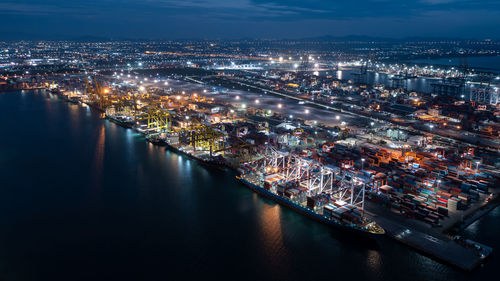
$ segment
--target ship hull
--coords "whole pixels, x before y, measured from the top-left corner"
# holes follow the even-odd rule
[[[126,121],[120,120],[116,118],[110,116],[106,116],[107,119],[123,127],[128,128],[133,128],[134,123],[130,121]]]
[[[260,195],[264,196],[276,202],[281,205],[285,206],[297,212],[314,220],[329,226],[337,230],[348,232],[350,234],[354,234],[359,237],[362,237],[369,240],[377,242],[376,241],[385,234],[379,234],[373,233],[338,223],[323,216],[307,208],[303,207],[267,190],[244,179],[238,179],[241,183]]]
[[[208,160],[206,160],[199,158],[184,151],[179,149],[176,147],[165,142],[167,149],[180,155],[186,156],[190,159],[195,161],[206,167],[223,171],[225,170],[226,166],[217,162]]]

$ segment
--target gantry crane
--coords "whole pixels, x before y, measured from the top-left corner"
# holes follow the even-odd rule
[[[171,114],[166,110],[162,108],[155,105],[150,105],[140,114],[136,115],[136,120],[147,120],[147,128],[154,130],[159,133],[162,132],[167,132],[171,131]]]
[[[129,92],[127,94],[123,94],[119,92],[115,92],[115,94],[106,96],[107,101],[105,111],[106,115],[113,115],[117,114],[120,115],[124,115],[135,119],[138,116],[144,115],[144,112],[141,112],[138,110],[137,95]]]
[[[227,150],[225,146],[226,144],[226,134],[223,134],[224,128],[219,128],[219,125],[215,124],[211,125],[207,125],[202,123],[196,118],[192,118],[188,127],[178,131],[179,134],[183,134],[187,138],[189,143],[192,147],[194,151],[209,151],[211,157],[215,153],[219,152],[223,152]]]
[[[248,154],[250,154],[250,150],[251,148],[256,146],[257,145],[246,142],[240,138],[239,137],[235,137],[237,138],[233,138],[237,141],[234,143],[229,147],[225,147],[225,148],[213,151],[213,153],[221,152],[223,153],[226,151],[231,151],[232,156],[233,155],[237,155],[238,153],[242,153],[243,150],[247,150],[248,152]]]
[[[108,94],[109,90],[105,88],[99,83],[95,77],[91,80],[93,80],[93,86],[92,84],[89,80],[86,74],[85,77],[85,92],[89,98],[91,102],[92,103],[98,107],[99,109],[104,111],[109,104]]]
[[[193,150],[197,150],[209,151],[211,157],[215,151],[223,151],[225,144],[225,134],[222,133],[209,126],[201,126],[196,129],[191,131],[190,134],[191,134],[190,143],[193,147]]]

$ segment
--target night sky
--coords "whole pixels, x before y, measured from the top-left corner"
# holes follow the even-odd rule
[[[500,39],[500,0],[415,0],[411,1],[397,0],[281,0],[268,1],[264,0],[0,0],[0,39],[37,39],[78,38],[84,36],[93,36],[138,39],[229,38],[303,38],[330,35],[334,36],[363,35],[378,37],[454,37],[483,39],[487,38]]]

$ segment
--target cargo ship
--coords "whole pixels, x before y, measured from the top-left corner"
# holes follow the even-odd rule
[[[161,138],[158,134],[150,134],[145,136],[146,140],[151,143],[160,146],[166,146],[166,144],[165,140]]]
[[[105,118],[123,127],[128,128],[132,128],[135,126],[135,122],[132,120],[125,117],[119,116],[110,115],[106,114]]]
[[[385,230],[374,222],[360,216],[359,218],[354,215],[355,207],[342,202],[344,206],[340,206],[338,202],[331,202],[327,195],[322,197],[327,198],[319,207],[309,207],[304,201],[301,203],[288,197],[284,194],[280,195],[279,192],[271,188],[264,188],[255,178],[247,174],[241,174],[236,177],[243,185],[248,187],[257,193],[273,200],[281,205],[285,206],[294,210],[301,214],[338,230],[345,231],[372,240],[376,240],[385,234]],[[307,197],[308,201],[311,200],[311,197]]]
[[[195,155],[175,145],[171,144],[167,141],[164,141],[164,145],[166,145],[167,149],[180,155],[186,156],[187,157],[192,160],[193,160],[206,167],[224,171],[228,166],[227,162],[225,160],[222,156],[218,155],[219,156],[210,156],[202,157],[198,155]]]

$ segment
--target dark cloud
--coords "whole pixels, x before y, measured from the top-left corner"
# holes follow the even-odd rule
[[[355,34],[396,37],[408,36],[495,37],[500,33],[500,0],[416,0],[412,1],[380,0],[344,0],[338,1],[324,0],[151,0],[3,0],[0,4],[0,16],[4,22],[0,27],[0,33],[14,32],[33,33],[45,36],[56,34],[63,35],[95,35],[129,37],[169,38],[216,37],[302,37],[328,34],[335,35]]]

